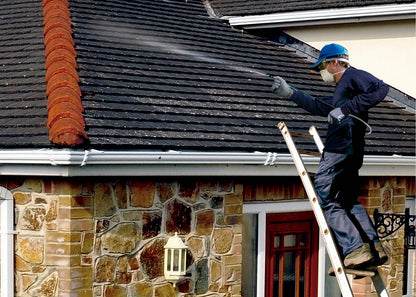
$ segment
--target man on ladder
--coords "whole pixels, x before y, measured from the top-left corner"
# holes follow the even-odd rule
[[[368,110],[384,99],[390,88],[383,82],[367,72],[350,67],[348,51],[342,46],[337,44],[328,44],[322,48],[318,61],[310,67],[315,71],[320,71],[322,79],[326,82],[336,82],[336,88],[332,97],[316,98],[304,93],[289,85],[280,77],[275,77],[272,89],[278,96],[292,99],[301,107],[313,114],[327,117],[329,124],[324,151],[314,180],[315,190],[320,205],[341,249],[345,268],[363,270],[373,270],[378,266],[384,264],[388,258],[380,242],[376,231],[365,209],[357,199],[359,189],[358,172],[362,165],[364,152],[364,138],[368,116]]]

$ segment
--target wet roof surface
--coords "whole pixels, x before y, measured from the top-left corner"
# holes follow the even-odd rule
[[[289,100],[276,97],[270,90],[272,80],[264,74],[282,75],[289,83],[315,96],[331,95],[334,88],[322,82],[319,75],[310,71],[310,64],[302,57],[278,44],[232,29],[226,22],[209,17],[201,1],[69,1],[70,9],[86,128],[90,147],[100,149],[147,149],[213,151],[265,151],[288,152],[277,126],[283,120],[291,130],[305,133],[313,123],[323,137],[326,133],[326,118],[312,116]],[[2,102],[0,124],[0,139],[3,147],[50,147],[46,126],[47,113],[45,92],[41,6],[40,1],[31,0],[2,6],[1,18],[13,18],[15,25],[0,25],[0,38],[10,46],[1,49],[7,58],[1,57],[2,76],[0,82],[3,91],[0,96]],[[386,99],[371,111],[370,122],[374,133],[367,137],[367,154],[414,154],[415,115]],[[301,149],[313,148],[311,144],[301,143]]]

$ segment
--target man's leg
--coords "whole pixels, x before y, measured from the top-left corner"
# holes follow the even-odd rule
[[[346,165],[342,174],[338,175],[337,180],[338,185],[339,183],[339,190],[338,199],[343,205],[347,212],[351,214],[351,218],[353,222],[357,227],[361,233],[362,238],[364,235],[364,241],[371,241],[378,240],[378,236],[374,226],[367,212],[360,202],[357,201],[359,193],[359,182],[358,167],[354,167],[354,161],[349,158],[346,159],[351,161],[346,161]]]
[[[345,257],[344,263],[352,269],[365,264],[373,260],[373,258],[368,244],[364,244],[364,242],[359,231],[351,219],[349,210],[345,209],[342,190],[348,182],[348,178],[344,175],[349,171],[348,156],[341,154],[329,153],[325,152],[321,160],[318,171],[315,177],[315,190],[322,208],[325,214],[328,223],[332,230]],[[356,186],[350,184],[350,188]]]
[[[368,238],[374,250],[374,254],[376,255],[376,261],[369,266],[379,266],[384,264],[389,259],[384,249],[379,240],[377,233],[371,220],[368,214],[361,204],[359,203],[354,205],[351,209],[351,213],[359,223],[361,228]]]
[[[363,231],[366,235],[367,236],[369,241],[373,241],[378,240],[378,236],[375,229],[373,224],[367,212],[362,205],[358,202],[354,204],[350,210],[350,212],[352,215],[360,225]]]
[[[362,162],[356,163],[354,159],[350,162],[349,160],[348,164],[352,164],[352,166],[347,166],[345,172],[346,179],[348,176],[351,182],[343,184],[342,188],[340,192],[343,196],[342,200],[344,201],[345,207],[350,214],[354,224],[355,224],[361,233],[364,240],[370,242],[374,251],[373,252],[376,257],[376,261],[373,265],[378,266],[383,264],[389,259],[381,244],[376,230],[367,212],[361,204],[361,203],[357,201],[359,193],[359,181],[358,168],[361,166]],[[351,184],[356,184],[356,187],[351,187]]]

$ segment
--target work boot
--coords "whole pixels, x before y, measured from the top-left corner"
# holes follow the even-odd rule
[[[387,262],[388,258],[388,257],[380,241],[376,241],[375,243],[374,241],[374,247],[376,251],[376,266],[380,266]]]
[[[344,260],[344,264],[345,268],[354,269],[359,269],[367,266],[371,266],[375,260],[375,259],[371,251],[370,245],[367,242],[360,247],[356,249],[347,255],[346,256]]]

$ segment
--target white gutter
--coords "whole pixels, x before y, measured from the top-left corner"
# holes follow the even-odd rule
[[[247,29],[271,28],[278,27],[290,27],[316,25],[338,24],[345,23],[353,23],[373,21],[399,20],[408,19],[414,19],[416,14],[416,2],[409,4],[378,5],[362,7],[331,9],[323,9],[269,14],[238,17],[228,17],[230,25],[236,27],[243,27]]]
[[[202,152],[180,151],[114,151],[55,149],[14,149],[0,151],[0,175],[65,176],[298,176],[290,154],[255,152]],[[412,156],[365,156],[364,165],[359,174],[365,176],[414,176],[416,168],[416,157]],[[303,160],[309,171],[316,172],[320,157],[304,156]]]
[[[1,283],[1,297],[7,297],[14,296],[14,236],[14,220],[13,197],[10,191],[0,186],[0,216],[1,238]]]

